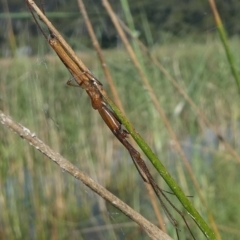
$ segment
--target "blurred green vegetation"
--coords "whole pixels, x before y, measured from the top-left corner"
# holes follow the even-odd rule
[[[38,43],[38,55],[34,57],[18,57],[11,59],[1,59],[0,68],[5,70],[0,72],[0,109],[33,131],[37,136],[119,197],[150,220],[156,222],[155,216],[146,193],[145,187],[128,154],[107,128],[97,113],[91,108],[89,99],[82,89],[67,87],[65,82],[71,77],[56,55],[44,54],[48,46],[40,36]],[[126,217],[59,168],[9,130],[1,126],[0,137],[0,239],[149,239],[146,235]],[[155,68],[149,60],[143,58],[151,84],[173,127],[183,147],[212,212],[219,227],[222,239],[239,239],[240,211],[238,200],[240,196],[240,167],[222,146],[211,131],[205,127],[161,72]],[[239,98],[223,49],[219,40],[210,35],[204,42],[194,42],[190,39],[180,40],[154,47],[150,49],[158,58],[167,70],[174,76],[195,102],[221,131],[231,145],[238,150],[240,145]],[[165,127],[153,106],[145,89],[142,85],[135,70],[123,49],[104,51],[128,117],[136,128],[159,156],[187,195],[194,195],[191,200],[200,213],[207,219],[206,214],[179,157],[171,146],[171,141]],[[86,49],[78,54],[109,91],[98,62],[93,51]],[[181,239],[190,239],[189,234],[180,218]],[[198,239],[206,239],[189,218],[190,225]],[[170,236],[176,237],[174,228],[164,216]],[[231,49],[238,49],[239,39],[234,37],[230,42]],[[148,163],[152,173],[157,177],[160,186],[167,188]],[[238,66],[240,61],[237,51],[234,55]],[[169,196],[180,207],[174,196]],[[180,105],[184,107],[178,111]]]
[[[0,109],[33,131],[41,139],[53,148],[154,223],[157,222],[143,183],[128,154],[107,128],[96,111],[91,108],[89,99],[81,89],[68,87],[65,83],[71,76],[38,32],[36,25],[26,13],[26,6],[18,1],[8,1],[14,36],[17,46],[16,57],[0,59]],[[12,132],[0,126],[0,239],[148,239],[145,233],[134,224],[125,216],[66,173],[62,171]],[[129,13],[124,12],[120,2],[111,0],[113,7],[120,17],[130,25],[135,34],[148,45],[150,50],[183,88],[234,148],[238,150],[240,145],[239,96],[221,42],[215,34],[216,30],[207,1],[171,0],[159,3],[159,1],[128,1],[134,24],[130,22]],[[219,142],[213,132],[206,127],[164,75],[146,58],[142,56],[141,60],[152,86],[174,129],[188,158],[221,233],[222,239],[239,239],[240,211],[238,200],[240,196],[239,165]],[[145,88],[140,81],[139,76],[122,47],[115,30],[100,1],[88,1],[87,10],[99,40],[104,48],[117,47],[104,52],[129,119],[157,154],[187,195],[192,195],[191,201],[206,220],[207,215],[178,154],[174,150],[170,137],[154,107]],[[109,88],[103,76],[101,65],[92,49],[85,25],[77,8],[77,1],[45,1],[44,6],[47,14],[72,47],[79,52],[79,56],[104,85],[105,89],[109,92]],[[216,3],[228,34],[232,36],[230,43],[236,65],[240,66],[237,12],[240,8],[240,2],[236,0],[226,0]],[[6,30],[6,13],[0,4],[0,56],[11,56],[9,41]],[[206,239],[189,217],[189,223],[197,239]],[[191,239],[185,226],[180,218],[181,239]],[[175,230],[163,213],[168,232],[175,239]],[[148,164],[153,174],[162,188],[168,189],[153,168]],[[181,209],[175,197],[170,195],[171,200]],[[140,50],[134,45],[136,52]]]
[[[172,0],[164,1],[154,0],[150,1],[146,0],[130,0],[129,5],[139,38],[150,46],[164,42],[167,34],[169,40],[178,37],[183,37],[191,35],[196,41],[202,41],[209,32],[213,32],[216,28],[208,1],[188,0]],[[62,0],[60,1],[44,1],[44,7],[47,15],[53,22],[57,28],[61,27],[61,32],[65,35],[72,38],[81,38],[89,47],[92,43],[87,36],[86,29],[83,19],[78,9],[77,1],[72,1]],[[94,27],[97,31],[98,38],[104,48],[114,47],[118,44],[116,31],[107,13],[102,5],[101,1],[90,0],[85,3],[88,14]],[[37,34],[37,28],[35,24],[32,20],[26,6],[21,2],[14,0],[8,0],[8,4],[10,16],[12,19],[12,27],[19,46],[23,44],[21,41],[22,30],[27,30],[29,36],[34,38]],[[240,29],[238,15],[240,8],[240,1],[236,0],[223,0],[217,2],[217,6],[224,25],[227,31],[230,36],[239,35]],[[0,44],[8,48],[9,43],[7,34],[6,13],[2,5],[0,5]],[[121,1],[110,0],[110,2],[115,12],[117,12],[120,19],[127,23],[127,18],[121,5]],[[146,32],[146,18],[147,20],[147,28],[151,35],[152,42],[149,41],[149,36]],[[37,45],[33,42],[30,46],[36,49]]]

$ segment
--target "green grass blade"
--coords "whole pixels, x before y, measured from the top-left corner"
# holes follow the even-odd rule
[[[221,40],[225,50],[227,57],[231,70],[233,77],[234,77],[237,84],[239,93],[240,93],[240,77],[237,71],[233,56],[229,47],[227,34],[223,25],[220,17],[217,10],[214,0],[209,0],[210,5],[214,15],[215,21],[220,37]]]
[[[122,122],[128,131],[151,162],[156,169],[160,174],[171,189],[185,208],[202,231],[206,237],[207,239],[214,240],[216,239],[214,232],[211,229],[192,204],[185,195],[181,189],[175,181],[168,172],[167,170],[161,162],[141,136],[137,133],[132,125],[110,99],[106,99],[111,107]]]

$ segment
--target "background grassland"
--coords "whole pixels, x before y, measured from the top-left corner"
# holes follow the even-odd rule
[[[45,142],[122,199],[128,204],[148,218],[152,223],[157,221],[146,193],[144,185],[132,163],[130,157],[107,128],[97,113],[91,108],[89,98],[80,88],[71,88],[64,84],[71,77],[55,54],[40,54],[47,44],[40,38],[39,43],[39,53],[37,57],[25,57],[0,60],[0,108],[20,123],[26,126]],[[1,126],[0,137],[0,239],[148,239],[144,233],[124,216],[66,173],[62,171],[21,139],[5,128]],[[239,239],[240,213],[239,203],[240,195],[240,167],[217,140],[215,136],[201,121],[161,72],[146,59],[143,59],[151,84],[173,127],[190,162],[196,177],[201,186],[204,195],[219,227],[222,239]],[[193,100],[204,112],[214,125],[218,127],[231,145],[238,151],[240,145],[239,96],[220,42],[210,35],[206,40],[199,43],[189,40],[181,40],[155,47],[151,50],[164,66],[187,92]],[[173,149],[170,138],[159,116],[153,106],[146,90],[142,85],[136,71],[122,48],[106,51],[105,55],[113,76],[129,119],[162,160],[187,195],[193,195],[192,202],[206,219],[206,214],[178,155]],[[93,51],[87,51],[78,54],[109,91],[98,62]],[[238,67],[240,62],[239,53],[239,38],[234,38],[229,41]],[[182,239],[188,239],[188,233],[181,223]],[[204,239],[201,233],[190,223],[198,239]],[[165,218],[170,235],[174,236],[174,229]],[[166,189],[162,180],[158,176],[158,183]],[[154,174],[154,170],[148,164]],[[177,110],[182,106],[181,111]]]

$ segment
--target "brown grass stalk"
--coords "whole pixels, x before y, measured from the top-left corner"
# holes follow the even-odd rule
[[[216,236],[220,236],[218,232],[218,230],[216,224],[205,199],[202,193],[201,192],[201,188],[196,179],[193,172],[191,167],[182,149],[174,131],[171,126],[166,116],[164,111],[160,105],[156,96],[143,70],[125,34],[122,28],[119,23],[118,19],[116,15],[112,9],[110,4],[109,4],[108,0],[102,0],[102,2],[110,17],[119,35],[123,42],[132,61],[134,65],[138,71],[141,78],[145,87],[146,87],[154,105],[161,117],[170,135],[174,142],[174,146],[177,151],[181,157],[186,168],[198,193],[199,196],[208,214],[208,218],[213,228],[216,235]]]
[[[154,55],[152,55],[148,48],[138,39],[138,37],[133,34],[132,33],[128,27],[118,18],[118,20],[122,27],[131,37],[137,41],[142,50],[149,58],[160,70],[166,77],[177,90],[184,98],[189,104],[202,122],[214,132],[218,139],[225,147],[233,157],[233,159],[240,163],[240,157],[239,155],[231,145],[227,142],[219,131],[210,121],[206,116],[202,110],[197,107],[197,106],[188,95],[180,85],[170,74],[158,60]]]
[[[93,46],[96,52],[100,62],[105,75],[107,81],[113,94],[113,97],[117,105],[123,113],[124,111],[123,106],[117,91],[112,77],[106,62],[104,59],[104,58],[100,45],[96,36],[90,20],[89,18],[83,2],[82,0],[78,0],[78,2],[79,8],[81,12],[87,27],[88,32],[90,36]]]
[[[17,123],[10,117],[6,115],[0,110],[0,122],[6,127],[10,129],[20,136],[20,137],[24,139],[31,145],[59,166],[63,171],[67,172],[77,179],[81,181],[96,193],[121,211],[127,216],[139,225],[148,235],[151,239],[162,240],[172,240],[169,236],[153,224],[147,220],[141,215],[135,211],[122,201],[106,189],[97,183],[87,175],[81,171],[75,166],[70,162],[63,157],[58,153],[53,150],[47,145],[43,142],[32,132],[27,128]]]
[[[120,98],[110,72],[105,60],[104,57],[103,53],[93,28],[91,22],[89,18],[83,1],[82,0],[78,0],[78,2],[79,8],[82,14],[87,27],[88,32],[90,36],[93,46],[96,52],[104,72],[106,78],[111,90],[113,94],[114,99],[121,111],[126,115]],[[160,227],[164,232],[166,232],[166,228],[161,214],[159,210],[156,198],[151,186],[149,184],[145,183],[144,185],[146,186],[150,200],[152,205]],[[131,138],[130,140],[133,145],[133,142]]]
[[[9,11],[8,1],[6,0],[2,0],[3,9],[4,11],[7,15],[6,21],[7,29],[7,33],[10,46],[12,52],[12,56],[15,56],[16,52],[17,45],[16,42],[15,36],[13,30],[12,22],[11,17]]]

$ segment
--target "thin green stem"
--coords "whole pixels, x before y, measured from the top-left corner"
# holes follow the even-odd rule
[[[148,145],[140,135],[141,134],[137,133],[132,125],[126,118],[112,101],[108,98],[106,100],[111,107],[122,122],[123,124],[131,135],[142,150],[151,162],[155,168],[160,174],[184,207],[188,212],[199,227],[206,237],[208,239],[215,240],[216,238],[214,233],[201,216],[192,204],[185,195],[181,189],[175,181],[168,172],[167,170],[161,162]]]
[[[233,76],[234,76],[236,83],[237,84],[239,93],[240,93],[240,77],[237,71],[234,59],[229,46],[227,39],[228,39],[226,31],[223,25],[220,17],[214,0],[209,0],[210,5],[214,16],[215,21],[220,37],[221,40],[225,50],[227,57],[231,70]]]
[[[237,84],[239,93],[240,93],[240,77],[237,71],[233,56],[230,49],[229,44],[228,46],[227,35],[224,27],[221,23],[221,25],[217,25],[218,31],[222,42],[225,49],[225,50],[227,57],[231,70],[232,73],[234,77]]]
[[[166,182],[172,190],[182,204],[192,217],[193,219],[205,235],[207,239],[214,240],[216,239],[215,235],[204,220],[197,211],[174,180],[170,175],[163,165],[144,140],[135,130],[131,124],[112,101],[109,98],[105,93],[104,96],[107,102],[112,108],[113,110],[122,122],[128,131],[143,151]],[[76,63],[82,72],[88,71],[88,69],[80,59],[76,55],[74,52],[62,37],[41,11],[37,7],[33,1],[28,0],[28,2],[31,6],[34,9],[41,19],[55,35],[68,54],[71,59],[73,60],[74,64]]]

